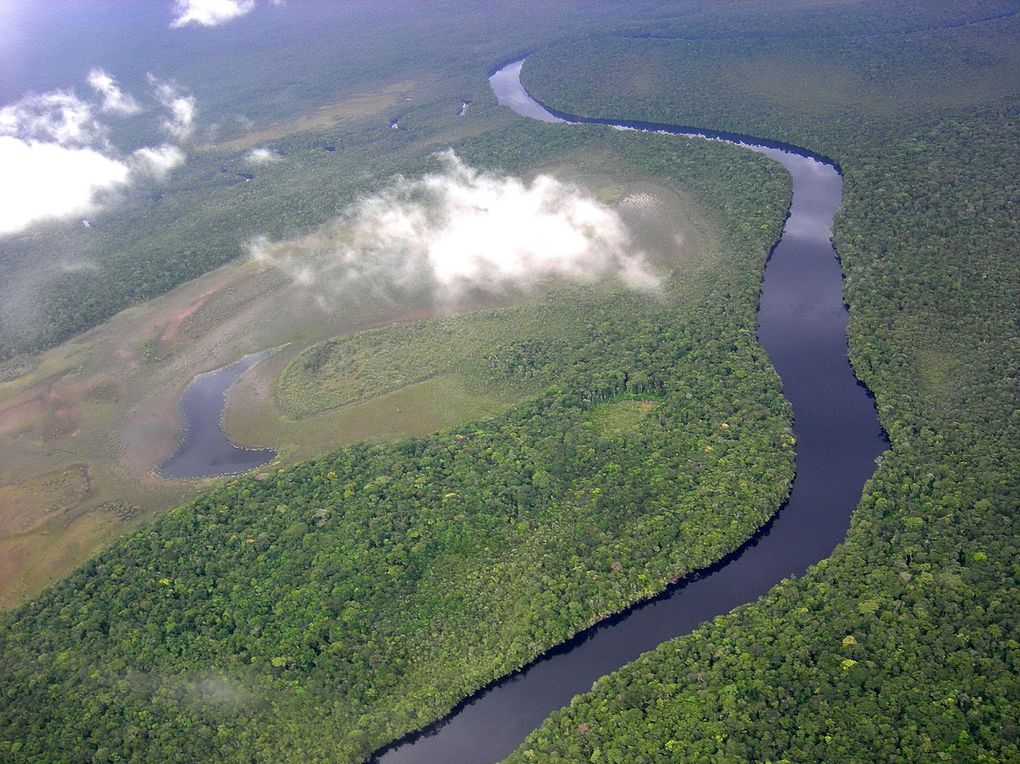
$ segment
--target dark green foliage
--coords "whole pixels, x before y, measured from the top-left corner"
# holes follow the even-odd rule
[[[456,147],[470,159],[486,156],[512,170],[577,149],[618,152],[620,168],[691,189],[719,225],[723,235],[689,272],[679,267],[653,295],[615,289],[577,290],[574,341],[557,345],[554,358],[542,342],[522,340],[491,352],[482,346],[476,362],[502,376],[538,374],[549,384],[545,391],[496,419],[400,445],[351,447],[273,474],[236,480],[117,543],[65,581],[0,620],[0,760],[357,760],[405,731],[437,719],[467,693],[530,660],[542,650],[734,549],[768,519],[787,492],[793,469],[789,421],[775,375],[753,336],[754,311],[765,254],[777,236],[790,191],[787,177],[764,159],[721,145],[679,140],[663,152],[654,136],[635,138],[600,129],[566,131],[528,125],[488,135]],[[654,397],[656,409],[627,428],[601,429],[593,423],[607,402]]]
[[[595,691],[552,717],[512,759],[516,761],[1016,761],[1020,756],[1017,525],[1020,514],[1020,268],[1016,256],[1020,136],[1015,59],[1020,28],[1015,17],[919,35],[865,37],[810,38],[669,43],[617,39],[609,44],[620,66],[600,54],[597,78],[584,71],[585,51],[572,49],[573,67],[557,62],[557,49],[535,58],[529,82],[545,100],[567,110],[596,115],[629,114],[741,131],[799,143],[837,158],[846,173],[844,202],[834,235],[847,275],[851,360],[874,392],[893,447],[866,490],[845,544],[802,579],[778,586],[767,597],[655,651],[598,683]],[[720,73],[761,52],[763,45],[777,61],[821,61],[860,76],[860,100],[836,106],[811,102],[814,91],[790,98],[795,113],[737,96]],[[590,84],[641,70],[659,104],[634,98],[624,89],[594,89]],[[888,25],[938,26],[942,20],[915,7],[913,18],[872,5],[870,13],[888,17]],[[974,14],[1017,10],[1014,4],[988,4]],[[685,71],[683,79],[660,76],[667,71]]]
[[[697,275],[677,273],[672,288],[692,281],[687,303],[608,302],[592,316],[591,339],[553,371],[556,387],[499,419],[399,446],[347,449],[265,479],[241,479],[130,538],[0,623],[0,758],[7,760],[329,760],[353,758],[447,710],[460,696],[577,629],[739,543],[775,506],[790,477],[776,385],[753,341],[753,307],[762,252],[775,236],[783,186],[756,158],[716,146],[589,130],[536,126],[487,133],[457,147],[470,162],[519,171],[578,147],[629,152],[636,166],[675,177],[725,216],[731,253]],[[733,5],[683,7],[669,24],[627,23],[615,35],[535,53],[524,73],[530,87],[549,104],[580,113],[676,121],[788,140],[837,158],[846,172],[844,206],[834,234],[847,274],[851,359],[874,392],[894,446],[867,489],[845,544],[808,575],[613,674],[537,733],[516,758],[536,761],[957,760],[1015,761],[1019,755],[1017,531],[1020,424],[1020,269],[1017,264],[1017,21],[966,22],[1015,12],[1015,3],[912,3],[889,10],[875,3],[796,3],[750,15]],[[609,404],[651,391],[658,407],[634,427],[598,430],[592,423]],[[545,345],[521,343],[489,358],[505,374],[548,363]],[[400,158],[408,175],[428,163],[423,149]],[[376,148],[408,138],[382,128]],[[318,221],[322,209],[294,213],[301,226]]]

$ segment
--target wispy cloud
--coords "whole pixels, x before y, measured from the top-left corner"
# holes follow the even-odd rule
[[[88,84],[103,98],[101,107],[102,111],[126,116],[136,114],[142,110],[140,104],[130,95],[123,92],[118,86],[114,78],[102,69],[92,69],[87,78]]]
[[[175,4],[176,15],[170,26],[174,28],[178,28],[191,24],[210,27],[225,23],[251,12],[255,6],[255,0],[177,0]]]
[[[98,67],[89,73],[87,81],[97,97],[85,100],[69,89],[27,95],[0,110],[0,235],[14,234],[41,220],[89,214],[144,175],[159,180],[185,160],[184,151],[170,143],[141,148],[127,156],[110,143],[108,126],[96,115],[103,113],[120,118],[143,111],[138,101],[119,87],[113,77]],[[176,85],[153,80],[154,97],[169,113],[163,128],[179,139],[191,132],[195,114],[194,98],[182,94]]]
[[[185,154],[180,148],[171,144],[163,144],[156,147],[144,147],[133,152],[132,156],[134,169],[152,176],[158,180],[162,180],[170,171],[184,162]]]
[[[196,102],[195,97],[183,94],[176,83],[169,81],[163,81],[149,73],[148,79],[155,89],[156,96],[169,113],[168,117],[162,121],[162,128],[169,134],[179,139],[185,139],[191,134],[196,113]]]
[[[254,149],[247,155],[246,159],[248,163],[255,165],[265,164],[279,161],[282,157],[280,153],[264,147],[259,147]]]
[[[285,270],[296,283],[316,289],[324,306],[347,295],[429,289],[438,300],[454,300],[477,290],[492,292],[528,288],[551,278],[590,282],[616,276],[633,287],[653,288],[658,282],[645,254],[633,244],[626,226],[616,212],[577,187],[544,174],[527,183],[519,179],[475,170],[449,151],[442,154],[444,170],[413,180],[401,178],[379,193],[361,200],[330,228],[303,240],[274,245],[262,239],[251,243],[250,256]]]
[[[30,94],[16,103],[0,108],[0,135],[15,137],[27,141],[41,141],[54,142],[64,146],[73,145],[81,146],[95,143],[105,137],[105,127],[96,120],[91,104],[77,97],[72,91],[59,90],[40,94]]]

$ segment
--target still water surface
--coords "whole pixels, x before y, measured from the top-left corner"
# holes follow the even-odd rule
[[[173,479],[193,479],[242,473],[272,461],[277,451],[270,449],[250,449],[237,446],[226,437],[221,425],[228,391],[242,374],[268,356],[273,351],[263,351],[248,355],[227,366],[196,376],[184,391],[178,409],[185,430],[182,441],[170,457],[157,466],[155,473],[161,477]]]
[[[842,179],[835,164],[819,155],[773,141],[673,125],[617,120],[590,120],[556,112],[532,99],[519,82],[523,60],[507,65],[492,75],[490,82],[499,102],[525,117],[568,124],[587,122],[675,135],[693,135],[730,142],[764,154],[783,165],[793,177],[793,196],[789,219],[767,265],[760,299],[758,336],[782,379],[784,393],[793,406],[798,469],[789,500],[768,525],[727,558],[671,587],[666,592],[584,632],[539,657],[533,664],[469,697],[444,720],[381,751],[374,760],[388,764],[408,762],[446,764],[495,762],[510,754],[554,710],[567,704],[574,695],[589,690],[595,679],[617,669],[666,640],[690,632],[706,620],[760,597],[783,578],[801,574],[811,565],[828,556],[844,536],[864,483],[875,470],[875,459],[889,445],[868,392],[856,379],[846,356],[847,312],[842,298],[842,273],[830,240],[833,215],[840,204]]]

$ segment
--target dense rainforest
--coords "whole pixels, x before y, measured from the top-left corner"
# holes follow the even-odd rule
[[[844,545],[802,579],[781,584],[766,597],[658,649],[609,677],[552,718],[511,758],[515,761],[1015,761],[1020,755],[1017,533],[1020,514],[1020,266],[1017,261],[1020,136],[1017,101],[1019,20],[1010,4],[988,4],[986,22],[944,28],[925,6],[885,13],[872,6],[867,24],[845,32],[840,14],[819,24],[826,36],[781,34],[776,27],[795,18],[779,11],[754,34],[734,26],[714,39],[693,39],[684,28],[605,37],[543,51],[529,59],[524,81],[541,100],[577,114],[683,122],[774,137],[836,157],[845,172],[844,203],[834,234],[846,275],[851,361],[873,392],[893,445],[865,492]]]
[[[734,147],[595,129],[521,124],[484,131],[431,129],[423,118],[423,143],[452,144],[470,162],[522,174],[548,163],[586,161],[683,189],[711,222],[713,245],[670,275],[658,299],[609,286],[576,293],[576,344],[516,343],[479,346],[474,362],[509,382],[541,379],[541,391],[498,418],[400,444],[352,446],[287,469],[234,480],[119,541],[67,579],[0,619],[0,759],[7,761],[358,760],[403,732],[439,717],[462,697],[578,630],[738,546],[779,507],[793,472],[789,414],[753,328],[761,268],[782,222],[790,185],[779,168]],[[820,3],[804,0],[751,9],[739,3],[681,5],[657,18],[593,13],[586,23],[555,18],[541,36],[514,36],[508,56],[535,42],[523,75],[528,88],[551,106],[578,114],[676,122],[784,140],[835,158],[845,173],[844,201],[833,236],[846,274],[851,360],[875,398],[893,446],[867,487],[844,545],[808,574],[607,676],[536,732],[512,758],[521,761],[1013,761],[1019,757],[1016,525],[1020,503],[1020,268],[1017,264],[1019,10],[1014,3]],[[320,170],[324,196],[308,195],[298,165],[286,171],[299,202],[297,229],[311,224],[397,166],[411,174],[429,166],[422,145],[392,149],[407,133],[350,120],[328,140],[352,146],[342,168]],[[119,307],[190,278],[186,262],[162,273],[158,225],[138,232],[138,271],[111,263],[126,275],[107,300],[98,281],[82,290],[83,312],[59,289],[47,296],[71,311],[31,338],[5,324],[4,355],[32,351],[94,324]],[[282,197],[261,197],[213,149],[180,178],[183,210],[217,184],[248,190],[252,206],[289,234]],[[226,191],[208,211],[211,251],[196,273],[237,253]],[[129,258],[133,234],[111,222],[105,253]],[[23,238],[9,249],[26,263],[36,243]],[[375,155],[377,174],[358,175],[358,157]],[[162,217],[152,195],[135,212]],[[297,388],[296,406],[325,405]],[[484,111],[483,86],[471,93],[473,110]]]
[[[734,550],[773,514],[786,494],[793,472],[793,440],[777,377],[754,337],[754,313],[764,260],[781,227],[790,192],[789,177],[765,159],[731,147],[682,138],[664,150],[656,136],[631,136],[598,128],[565,131],[552,125],[520,124],[457,145],[457,152],[510,170],[583,152],[636,177],[657,177],[691,193],[717,232],[701,250],[679,261],[658,290],[648,293],[606,284],[586,290],[573,287],[562,311],[577,327],[569,343],[515,342],[481,349],[475,362],[497,379],[541,376],[543,391],[496,419],[398,445],[354,446],[290,468],[233,481],[115,544],[72,576],[0,621],[0,755],[6,760],[252,760],[358,760],[402,733],[438,718],[464,696],[583,628]]]

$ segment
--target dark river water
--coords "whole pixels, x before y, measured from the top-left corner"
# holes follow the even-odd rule
[[[498,681],[465,700],[446,719],[381,751],[375,760],[389,764],[404,762],[446,764],[495,762],[510,754],[549,714],[592,686],[594,679],[619,668],[664,641],[688,633],[707,620],[760,597],[783,578],[802,574],[809,566],[828,556],[845,535],[864,484],[875,470],[875,459],[889,445],[868,392],[857,380],[845,355],[847,314],[842,295],[842,273],[830,240],[833,215],[841,201],[841,177],[834,163],[810,152],[768,140],[672,125],[611,120],[590,120],[555,112],[532,99],[520,83],[521,60],[495,72],[489,81],[500,103],[527,117],[564,124],[587,122],[680,135],[696,135],[742,145],[782,164],[793,177],[793,196],[789,219],[766,267],[760,302],[758,336],[782,379],[783,389],[793,408],[798,469],[789,500],[765,527],[726,559],[683,580],[660,595],[582,633],[545,654],[519,672]]]
[[[228,440],[221,426],[227,392],[242,374],[268,356],[273,351],[264,351],[248,355],[227,366],[196,376],[184,391],[178,408],[184,427],[184,435],[175,452],[154,470],[159,477],[174,479],[192,479],[242,473],[272,461],[277,453],[271,449],[251,449],[239,447]]]

